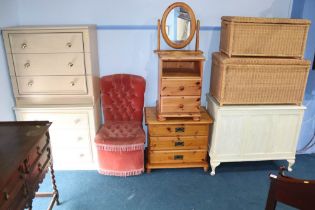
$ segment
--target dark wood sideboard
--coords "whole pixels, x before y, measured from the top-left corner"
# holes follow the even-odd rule
[[[28,121],[23,122],[0,122],[0,188],[1,192],[0,199],[0,210],[18,210],[26,208],[32,209],[32,201],[34,197],[53,197],[48,208],[51,209],[55,203],[59,204],[59,195],[56,184],[51,153],[50,138],[48,130],[51,123],[47,121]],[[43,193],[36,193],[49,168],[50,168],[53,188],[53,192]]]

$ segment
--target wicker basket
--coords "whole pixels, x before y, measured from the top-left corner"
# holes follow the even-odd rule
[[[212,53],[212,67],[210,89],[211,94],[218,101],[220,105],[229,104],[301,104],[303,100],[306,83],[310,67],[310,62],[305,60],[295,59],[247,58],[230,58],[221,53]]]
[[[273,57],[288,57],[303,58],[310,21],[303,19],[268,18],[233,17],[229,16],[223,16],[221,26],[220,51],[226,53],[229,57],[238,56],[250,56]]]

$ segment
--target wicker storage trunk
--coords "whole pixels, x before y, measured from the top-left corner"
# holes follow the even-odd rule
[[[221,31],[220,51],[226,53],[229,57],[236,56],[250,56],[273,57],[288,57],[303,58],[310,21],[303,19],[268,18],[258,18],[242,17],[222,16]]]
[[[229,104],[301,104],[303,100],[305,88],[310,66],[310,62],[305,60],[295,59],[247,58],[230,58],[222,53],[212,53],[212,67],[210,89],[212,96],[218,101],[220,105]]]

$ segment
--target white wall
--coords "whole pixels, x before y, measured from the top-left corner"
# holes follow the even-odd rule
[[[14,106],[13,93],[11,87],[7,66],[4,48],[3,45],[3,41],[0,37],[0,83],[1,87],[0,92],[0,121],[11,121],[15,119],[12,108]],[[17,5],[17,0],[0,0],[0,28],[7,26],[16,25],[18,24]]]
[[[157,33],[154,28],[158,18],[161,18],[164,11],[174,0],[135,0],[131,1],[113,0],[69,0],[65,1],[61,0],[18,0],[19,16],[19,20],[21,25],[66,24],[85,24],[90,23],[97,24],[100,28],[98,31],[100,71],[101,76],[117,73],[131,73],[143,76],[147,82],[147,87],[145,103],[146,106],[153,106],[157,97],[157,62],[156,57],[152,51],[156,49],[157,43]],[[215,0],[191,0],[186,2],[194,9],[197,18],[201,20],[201,26],[220,26],[220,16],[227,15],[257,16],[270,17],[290,17],[291,11],[291,0],[223,0],[219,1]],[[200,34],[200,47],[205,53],[207,60],[205,64],[204,76],[202,104],[205,105],[205,95],[208,91],[209,87],[210,73],[210,56],[212,52],[218,50],[219,42],[219,31],[205,28]]]

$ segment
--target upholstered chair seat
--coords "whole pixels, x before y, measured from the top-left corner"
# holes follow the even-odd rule
[[[141,174],[144,170],[144,152],[145,134],[142,125],[144,99],[145,81],[142,77],[134,75],[120,74],[105,76],[101,78],[101,87],[102,105],[105,123],[96,134],[95,141],[98,155],[99,173],[106,175],[119,176],[128,176]]]

